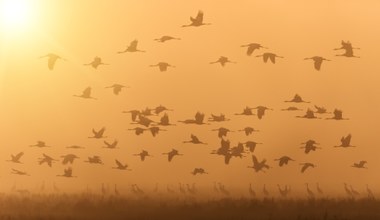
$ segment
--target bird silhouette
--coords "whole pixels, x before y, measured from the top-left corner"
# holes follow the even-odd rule
[[[62,175],[56,175],[59,176],[72,178],[70,177],[76,177],[72,175],[72,171],[73,172],[71,167],[66,168],[64,170],[64,174]]]
[[[226,188],[224,184],[220,183],[218,183],[219,188],[219,192],[227,196],[231,195],[230,194],[230,193]]]
[[[212,131],[218,131],[218,137],[221,138],[227,136],[228,132],[234,132],[226,128],[222,127],[221,127],[217,129],[213,129]]]
[[[252,134],[254,133],[252,132],[259,132],[259,130],[255,130],[254,128],[250,127],[245,127],[245,128],[241,130],[237,130],[242,132],[243,130],[245,134],[247,136],[248,136]]]
[[[282,167],[285,165],[288,165],[288,162],[291,161],[296,161],[294,160],[288,156],[283,156],[277,159],[275,159],[275,161],[279,161],[279,166]]]
[[[348,186],[347,183],[344,183],[344,189],[347,195],[351,197],[353,196],[353,194],[351,190]]]
[[[301,166],[302,164],[301,173],[304,173],[310,166],[312,168],[317,167],[312,163],[306,162],[308,163],[300,163]]]
[[[159,63],[152,65],[149,66],[152,67],[158,67],[161,72],[167,71],[168,67],[172,67],[174,68],[176,67],[166,62],[159,62]]]
[[[230,151],[231,156],[235,157],[239,157],[241,158],[243,157],[243,153],[245,153],[244,146],[244,144],[242,143],[238,143],[238,145],[236,146],[231,148]]]
[[[72,164],[73,164],[74,160],[75,159],[79,159],[79,157],[73,154],[69,154],[61,156],[63,158],[62,163],[63,164],[65,165],[69,163]]]
[[[253,188],[251,182],[249,185],[249,193],[252,197],[256,197],[256,193]]]
[[[285,109],[280,109],[283,111],[299,111],[303,110],[298,108],[298,107],[291,106]]]
[[[30,145],[30,147],[37,147],[41,148],[46,147],[52,147],[47,145],[46,144],[44,141],[37,141],[37,143],[33,145]]]
[[[187,25],[182,25],[182,27],[191,27],[189,26],[197,27],[205,25],[210,25],[210,23],[204,23],[203,21],[204,13],[200,10],[199,9],[197,16],[195,18],[191,17],[190,18],[191,23]]]
[[[314,64],[314,68],[319,71],[321,68],[322,62],[325,61],[332,61],[330,60],[329,60],[320,56],[312,56],[314,57],[304,58],[304,60],[313,60]]]
[[[43,158],[39,158],[39,164],[42,165],[43,163],[47,163],[49,167],[53,167],[52,166],[53,161],[59,161],[55,159],[54,159],[51,157],[45,154],[43,154]]]
[[[114,84],[112,85],[104,88],[111,88],[113,89],[113,93],[116,95],[120,95],[119,94],[123,88],[130,88],[120,84]]]
[[[168,111],[174,111],[172,109],[168,109],[168,108],[162,105],[160,105],[158,106],[153,109],[155,114],[157,115],[161,113],[161,112]]]
[[[103,164],[102,160],[101,160],[100,156],[95,156],[91,157],[88,157],[88,160],[86,161],[83,162],[87,162],[93,164]]]
[[[311,153],[309,152],[313,151],[316,151],[316,149],[321,149],[320,147],[314,146],[320,144],[313,140],[309,140],[303,143],[300,143],[306,145],[304,146],[299,148],[304,149],[306,150],[304,150],[305,154]]]
[[[30,176],[27,172],[23,171],[22,171],[15,169],[12,168],[12,170],[11,174],[21,175]]]
[[[205,115],[203,113],[199,112],[198,111],[195,115],[195,119],[188,119],[184,121],[178,121],[186,124],[196,124],[200,125],[207,124],[203,122],[204,120]]]
[[[117,166],[115,167],[113,167],[113,169],[126,170],[132,170],[127,168],[130,166],[127,164],[122,164],[119,160],[115,159],[115,162]]]
[[[290,185],[289,188],[286,184],[285,186],[282,190],[281,186],[278,184],[277,184],[279,192],[282,197],[287,197],[290,192],[291,188],[290,190]]]
[[[99,68],[98,67],[98,66],[103,65],[110,65],[106,63],[103,63],[101,58],[97,56],[93,59],[93,61],[91,62],[83,65],[90,65],[95,69]]]
[[[76,149],[84,149],[86,148],[81,146],[75,145],[70,145],[72,146],[68,146],[65,148]]]
[[[74,97],[78,97],[86,99],[92,99],[96,100],[97,99],[91,96],[92,88],[90,87],[88,87],[84,89],[81,95],[73,95]]]
[[[267,47],[263,47],[261,44],[257,43],[248,43],[250,44],[242,45],[240,46],[243,47],[247,47],[246,55],[249,56],[251,56],[255,50],[257,50],[261,48],[268,49]]]
[[[352,47],[352,44],[348,41],[346,42],[342,40],[341,43],[342,46],[340,48],[336,48],[333,50],[342,50],[342,49],[346,51],[342,54],[335,55],[337,56],[341,56],[350,57],[361,58],[359,57],[354,55],[354,51],[352,50],[356,49],[360,49],[361,48],[356,48]]]
[[[187,143],[198,144],[202,144],[207,145],[207,143],[205,143],[201,141],[200,141],[198,137],[192,134],[191,134],[190,138],[192,139],[188,141],[183,141],[183,143]]]
[[[337,146],[333,146],[336,147],[341,147],[345,148],[350,147],[356,147],[351,145],[350,144],[352,136],[353,135],[349,134],[345,137],[343,136],[340,141],[341,141],[341,145]]]
[[[257,113],[258,119],[263,119],[261,118],[265,115],[265,111],[268,110],[273,110],[273,109],[263,106],[258,106],[252,109],[257,109]]]
[[[120,51],[118,52],[119,54],[129,52],[147,52],[142,50],[137,49],[138,41],[139,40],[134,40],[130,42],[129,46],[127,46],[127,47],[124,51]]]
[[[163,43],[167,41],[174,40],[182,40],[179,38],[166,35],[163,36],[159,38],[154,39],[155,41]]]
[[[138,116],[138,120],[134,121],[136,122],[131,124],[137,124],[142,125],[146,127],[148,127],[153,123],[155,122],[142,114],[139,114]]]
[[[56,54],[52,53],[47,53],[49,54],[40,57],[40,58],[44,58],[47,57],[48,59],[48,69],[50,70],[54,70],[55,65],[57,60],[60,59],[65,61],[67,60],[63,58]]]
[[[254,155],[252,155],[253,166],[248,166],[248,168],[252,168],[257,172],[261,171],[265,173],[266,172],[262,169],[266,168],[264,169],[268,169],[270,168],[269,165],[266,164],[267,159],[263,159],[263,160],[259,162],[256,156]]]
[[[194,182],[190,188],[190,185],[188,184],[186,184],[187,188],[187,191],[191,194],[193,195],[197,194],[198,191],[197,190],[195,186],[195,184]]]
[[[361,194],[353,188],[351,184],[350,186],[350,189],[352,193],[353,196],[358,196]]]
[[[176,124],[171,124],[169,120],[169,117],[167,113],[166,113],[160,118],[160,122],[157,124],[163,126],[169,126],[174,125]]]
[[[307,109],[306,113],[304,114],[306,115],[300,116],[295,116],[298,118],[315,119],[317,119],[319,118],[315,116],[314,111],[310,110],[312,109]]]
[[[247,141],[246,143],[245,141],[245,146],[248,148],[251,153],[252,153],[254,152],[256,147],[258,144],[262,144],[263,143],[259,143],[254,141]]]
[[[11,158],[12,159],[8,160],[7,161],[15,163],[21,163],[20,160],[21,158],[24,154],[25,153],[21,152],[15,155],[11,154]]]
[[[226,118],[224,114],[217,115],[211,114],[211,118],[207,119],[210,121],[219,122],[228,121],[230,120]]]
[[[124,111],[121,113],[131,113],[131,118],[134,123],[136,121],[138,116],[141,114],[140,110],[131,110],[129,111]]]
[[[194,175],[201,174],[209,174],[202,168],[194,168],[194,170],[190,173]]]
[[[327,119],[342,120],[348,120],[348,118],[343,118],[343,114],[342,110],[335,109],[333,113],[335,115],[331,118],[325,118]]]
[[[139,135],[145,133],[143,132],[147,130],[147,129],[139,127],[136,127],[132,129],[127,129],[130,130],[134,130],[136,135]]]
[[[233,61],[231,61],[226,57],[224,56],[220,56],[218,60],[211,62],[209,63],[211,64],[220,63],[222,67],[224,67],[226,63],[237,63]]]
[[[367,169],[367,167],[365,167],[365,164],[368,162],[363,160],[361,161],[357,162],[359,163],[354,163],[352,166],[352,167],[357,168],[363,168]]]
[[[148,151],[144,150],[143,150],[138,154],[134,154],[134,156],[139,156],[141,160],[141,161],[145,161],[145,158],[149,156],[153,156],[149,154]]]
[[[248,116],[255,115],[252,111],[252,108],[251,108],[247,106],[243,109],[243,112],[241,113],[235,113],[235,115],[244,115]]]
[[[255,57],[263,57],[263,62],[266,63],[268,62],[268,58],[274,65],[276,62],[276,58],[284,58],[284,57],[276,55],[277,54],[267,52],[265,53],[261,54],[263,55],[258,55]]]
[[[171,162],[174,157],[175,156],[179,155],[183,155],[184,154],[179,154],[178,150],[174,149],[171,150],[171,151],[167,153],[163,153],[163,155],[168,155],[168,162]]]
[[[114,142],[110,143],[106,141],[103,141],[103,143],[107,146],[105,146],[102,148],[113,149],[117,148],[118,142],[117,140],[114,140]]]
[[[310,189],[308,183],[305,183],[308,196],[311,198],[314,198],[315,195],[313,191],[311,190]]]
[[[98,139],[105,138],[108,136],[103,136],[106,129],[104,126],[103,128],[102,128],[98,131],[97,131],[94,129],[92,129],[92,133],[95,135],[92,137],[87,137],[90,138],[94,138]]]
[[[315,109],[316,107],[316,112],[314,113],[323,114],[328,113],[326,108],[325,108],[321,106],[314,105]]]
[[[284,101],[287,102],[302,103],[309,103],[311,102],[305,101],[304,101],[300,95],[296,94],[295,95],[292,100]]]
[[[168,131],[164,129],[159,128],[161,127],[154,126],[152,127],[150,127],[149,130],[151,133],[153,137],[157,137],[155,136],[158,135],[159,131]]]
[[[232,156],[230,152],[230,141],[228,140],[224,140],[222,137],[220,147],[216,150],[212,151],[211,154],[215,154],[220,155],[225,157],[225,164],[229,164],[229,162]]]
[[[366,189],[367,193],[369,199],[375,199],[374,193],[372,191],[369,187],[367,183],[366,185]]]

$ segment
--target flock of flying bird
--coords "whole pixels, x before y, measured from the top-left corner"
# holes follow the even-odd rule
[[[247,153],[251,154],[252,162],[252,166],[247,166],[257,172],[263,172],[271,168],[265,159],[260,159],[254,154],[256,146],[263,143],[258,143],[254,141],[240,142],[235,146],[231,147],[231,143],[227,138],[227,133],[232,131],[227,128],[221,127],[212,131],[217,131],[217,135],[220,140],[220,147],[210,152],[211,154],[224,157],[224,163],[229,164],[232,158],[243,158]],[[170,122],[168,112],[173,110],[161,105],[154,108],[147,108],[143,110],[131,110],[122,112],[131,114],[132,123],[138,126],[130,129],[134,131],[136,135],[141,135],[145,132],[149,132],[155,137],[162,131],[167,131],[161,127],[176,126]],[[342,110],[336,109],[332,112],[328,112],[324,107],[315,105],[314,108],[308,108],[304,115],[297,116],[298,118],[313,119],[322,119],[317,116],[325,114],[333,114],[333,116],[324,119],[339,120],[348,120],[348,118],[344,118]],[[230,120],[223,114],[217,115],[211,114],[210,118],[205,119],[205,114],[197,112],[193,118],[184,120],[178,122],[184,124],[208,125],[214,122],[221,122]],[[242,116],[252,116],[256,115],[258,119],[263,119],[267,111],[273,109],[263,106],[259,106],[252,108],[247,106],[242,111],[235,114]],[[352,46],[350,42],[341,41],[341,47],[334,50],[342,50],[345,52],[336,56],[357,57],[354,53],[354,49],[359,49]],[[197,27],[211,24],[203,22],[203,12],[199,11],[196,17],[190,17],[191,23],[181,27]],[[301,145],[306,155],[321,148],[316,140],[308,140]],[[295,104],[281,111],[298,111],[303,110],[294,105],[300,103],[311,103],[304,100],[297,94],[290,100],[284,102]],[[61,56],[51,53],[41,57],[48,57],[48,70],[54,70],[57,60],[67,60]],[[246,55],[250,56],[260,49],[269,49],[258,43],[251,43],[240,46],[247,48]],[[270,62],[275,64],[277,58],[285,58],[270,52],[266,52],[261,54],[257,54],[256,57],[262,57],[264,63]],[[134,40],[128,45],[126,49],[118,52],[120,54],[124,53],[143,52],[147,51],[138,49],[138,41]],[[324,61],[332,61],[321,56],[312,56],[304,59],[314,61],[314,68],[319,71]],[[58,159],[52,157],[44,153],[38,162],[41,165],[46,164],[51,167]],[[351,145],[351,133],[340,139],[341,144],[335,147],[347,148],[355,147]],[[285,155],[274,160],[278,162],[278,167],[283,167],[295,160],[289,156]],[[74,154],[62,155],[62,165],[72,164],[79,157]],[[96,69],[103,65],[109,65],[108,63],[104,63],[100,57],[96,56],[93,61],[85,64]],[[100,139],[106,138],[105,134],[106,128],[104,127],[99,130],[92,129],[93,136],[88,138]],[[163,153],[169,162],[173,161],[174,157],[182,155],[177,149],[172,149],[171,151]],[[191,134],[189,140],[184,140],[183,143],[200,144],[207,145],[207,143],[202,141],[195,135]],[[218,60],[209,63],[212,64],[218,63],[223,67],[228,63],[237,63],[222,55]],[[91,87],[87,87],[82,93],[74,96],[86,99],[97,99],[91,96]],[[167,71],[169,67],[173,68],[176,67],[166,62],[160,62],[150,67],[158,67],[160,71]],[[94,164],[104,164],[100,156],[91,156],[83,162]],[[303,173],[312,168],[317,167],[312,162],[300,163],[300,172]],[[116,159],[114,169],[125,170],[131,170],[127,164]],[[126,86],[119,84],[115,84],[110,86],[106,87],[112,89],[114,94],[118,95]],[[172,40],[182,40],[179,38],[166,35],[153,40],[162,43]],[[21,152],[15,155],[11,155],[9,162],[16,163],[21,163],[21,158],[25,153]],[[252,127],[246,127],[237,131],[244,132],[247,137],[258,131]],[[64,168],[63,174],[57,176],[70,177],[74,177],[72,167]],[[141,161],[145,161],[147,157],[153,156],[148,151],[144,150],[134,156],[140,156]],[[208,174],[205,168],[197,167],[190,173],[194,175]],[[117,139],[111,143],[104,140],[105,148],[112,149],[116,149],[118,144]],[[366,168],[366,161],[362,160],[352,164],[353,168]],[[40,148],[49,147],[44,141],[39,141],[35,145],[30,146]],[[12,169],[12,174],[21,175],[29,175],[26,171],[22,171],[17,169]],[[153,115],[161,115],[160,121],[154,121],[149,117]],[[84,147],[74,145],[66,148],[75,149],[79,149]],[[288,186],[283,189],[279,187],[280,191],[286,194],[288,190]]]

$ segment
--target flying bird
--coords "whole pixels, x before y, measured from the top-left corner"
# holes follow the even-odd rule
[[[167,113],[165,113],[164,116],[163,115],[160,119],[160,123],[159,121],[158,125],[165,126],[175,125],[176,124],[171,124],[169,121],[169,117]]]
[[[221,122],[230,120],[226,118],[224,114],[217,115],[211,114],[211,118],[208,119],[208,121]]]
[[[270,167],[266,163],[266,161],[268,160],[264,159],[263,160],[259,162],[256,156],[254,155],[252,155],[253,166],[248,166],[248,168],[252,168],[257,172],[261,171],[264,172],[266,172],[262,169],[266,168],[264,169],[269,169]]]
[[[202,144],[207,145],[207,143],[205,143],[201,141],[200,141],[198,137],[192,134],[191,134],[190,138],[192,139],[188,141],[183,141],[183,143],[187,143],[198,144]]]
[[[310,109],[308,109],[305,114],[306,115],[300,116],[295,116],[298,118],[315,119],[317,119],[319,118],[315,116],[314,111],[313,111]]]
[[[219,59],[213,62],[210,62],[210,64],[220,63],[222,67],[224,67],[226,63],[235,63],[237,62],[230,61],[227,57],[223,56],[220,56]]]
[[[262,118],[265,114],[266,110],[273,110],[273,109],[263,106],[258,106],[252,109],[257,109],[257,113],[258,119],[262,119]]]
[[[79,159],[79,157],[73,154],[69,154],[61,156],[63,159],[62,164],[67,165],[65,164],[71,163],[69,164],[73,164],[74,160],[75,159]]]
[[[49,54],[40,57],[40,58],[44,58],[47,57],[48,59],[48,66],[49,70],[53,70],[55,66],[56,62],[59,59],[61,59],[65,61],[67,60],[63,58],[58,55],[57,55],[53,53],[47,53]]]
[[[194,175],[201,174],[209,174],[202,168],[196,168],[190,173]]]
[[[186,124],[196,124],[201,125],[206,123],[202,122],[204,121],[204,117],[205,117],[204,113],[198,112],[195,114],[195,119],[188,119],[184,121],[178,121]]]
[[[55,159],[54,159],[51,157],[45,154],[43,154],[43,158],[39,158],[39,165],[42,165],[43,163],[47,163],[49,167],[53,167],[52,166],[53,161],[59,161]]]
[[[22,175],[30,176],[27,172],[23,171],[22,171],[15,169],[12,168],[12,170],[11,174]]]
[[[118,143],[117,139],[116,141],[115,139],[113,143],[106,142],[108,141],[103,141],[106,146],[102,147],[104,148],[111,149],[115,149],[117,147]]]
[[[304,58],[304,60],[313,60],[314,64],[314,68],[319,71],[321,68],[322,62],[325,61],[332,61],[330,60],[329,60],[320,56],[312,56],[314,57]]]
[[[138,41],[139,40],[133,40],[127,47],[124,51],[120,51],[118,52],[119,54],[129,52],[147,52],[142,50],[137,49]]]
[[[101,58],[97,56],[93,59],[93,61],[91,62],[83,65],[90,65],[95,69],[99,68],[98,67],[98,66],[103,65],[110,65],[106,63],[103,63]]]
[[[137,127],[136,127],[132,129],[127,129],[130,130],[134,130],[136,135],[144,134],[142,133],[148,129]]]
[[[345,137],[343,136],[340,141],[341,141],[341,145],[337,146],[334,147],[341,147],[345,148],[350,147],[356,147],[351,145],[350,144],[352,136],[353,135],[349,134]]]
[[[165,35],[159,38],[154,39],[155,41],[163,43],[170,40],[182,40],[179,38]]]
[[[102,138],[106,138],[108,136],[103,136],[106,129],[104,126],[103,128],[102,128],[98,131],[97,131],[94,129],[92,129],[92,133],[95,135],[92,137],[87,137],[90,138],[94,138],[98,139]]]
[[[83,162],[87,162],[93,164],[103,164],[102,160],[101,160],[100,156],[95,156],[91,157],[88,157],[88,160],[86,161]]]
[[[46,144],[44,141],[37,141],[37,143],[33,145],[30,145],[30,147],[37,147],[41,148],[46,147],[52,147],[47,145]]]
[[[341,56],[350,57],[361,58],[359,57],[354,55],[354,49],[359,49],[361,48],[356,48],[352,47],[352,44],[348,41],[346,42],[342,40],[341,43],[342,46],[340,48],[336,48],[333,50],[342,50],[342,49],[346,51],[342,54],[339,54],[335,56]]]
[[[315,107],[317,111],[314,113],[323,114],[328,113],[326,108],[325,108],[321,106],[314,105],[314,107]]]
[[[281,109],[281,111],[301,111],[303,110],[298,108],[298,107],[291,106],[285,109]]]
[[[254,141],[247,141],[246,143],[245,141],[245,146],[248,148],[251,153],[252,153],[254,152],[256,147],[258,144],[262,144],[263,143],[258,143]]]
[[[210,23],[204,23],[203,20],[204,14],[203,12],[199,10],[197,16],[195,18],[191,17],[190,18],[191,23],[187,25],[183,25],[182,27],[188,27],[192,26],[197,27],[204,25],[210,25]]]
[[[174,68],[176,67],[166,62],[159,62],[159,63],[152,65],[149,66],[152,67],[158,67],[161,72],[167,71],[168,67],[172,67]]]
[[[235,113],[235,115],[244,115],[248,116],[255,115],[252,111],[252,108],[251,108],[247,106],[243,109],[243,112],[241,113]]]
[[[168,111],[174,111],[172,109],[168,109],[168,108],[162,105],[160,105],[158,106],[153,109],[155,114],[157,115],[161,113],[161,112]]]
[[[174,157],[175,156],[179,155],[183,155],[184,154],[179,154],[178,150],[174,149],[171,150],[171,151],[167,153],[163,153],[163,155],[168,155],[168,161],[171,162]]]
[[[288,165],[288,162],[291,161],[296,161],[294,160],[288,156],[283,156],[277,159],[275,159],[275,161],[279,161],[279,166],[282,167],[285,165]]]
[[[354,163],[352,166],[352,167],[357,168],[366,168],[367,170],[367,167],[365,167],[365,164],[368,162],[363,160],[361,161],[357,162],[359,163]]]
[[[134,123],[137,119],[137,118],[141,113],[141,111],[139,110],[132,110],[128,111],[124,111],[121,113],[131,113],[131,118]]]
[[[217,129],[213,129],[212,131],[218,131],[218,137],[221,138],[227,136],[228,131],[229,132],[234,132],[226,128],[222,127],[221,127]]]
[[[132,169],[128,169],[128,164],[122,164],[119,160],[115,159],[115,164],[116,162],[117,167],[113,167],[113,169],[126,170],[130,170]]]
[[[304,101],[300,95],[296,94],[295,95],[292,100],[286,101],[284,102],[288,102],[301,103],[311,103],[307,101]]]
[[[81,95],[73,95],[73,96],[82,98],[87,99],[95,99],[95,100],[97,99],[91,96],[92,88],[90,87],[88,87],[84,89]]]
[[[59,176],[72,178],[70,177],[76,177],[72,175],[72,169],[73,168],[69,167],[65,169],[64,170],[64,174],[62,175],[56,175]]]
[[[104,88],[111,88],[113,89],[113,93],[116,95],[120,95],[119,94],[123,88],[130,88],[120,84],[114,84],[112,85]]]
[[[255,130],[254,128],[250,127],[245,127],[244,129],[240,130],[237,131],[244,131],[245,135],[248,136],[252,134],[254,133],[252,132],[259,132],[259,130]]]
[[[263,55],[258,55],[255,57],[263,57],[263,62],[266,63],[267,63],[268,59],[274,64],[276,63],[276,58],[284,58],[284,57],[276,55],[277,54],[267,52],[265,53],[261,54]]]
[[[327,119],[342,120],[348,120],[348,118],[343,118],[343,114],[342,110],[335,109],[333,113],[335,115],[331,118],[327,118]]]
[[[148,151],[144,150],[143,150],[138,154],[134,154],[134,156],[139,156],[141,160],[141,161],[145,161],[145,158],[149,156],[153,156],[149,154]]]
[[[304,146],[299,148],[304,149],[305,149],[305,154],[307,154],[312,151],[316,151],[316,149],[321,149],[320,147],[314,146],[320,144],[313,140],[309,140],[304,143],[300,143],[306,145]]]
[[[76,149],[84,149],[86,148],[81,146],[75,145],[70,145],[72,146],[68,146],[65,148]]]
[[[242,45],[240,46],[243,47],[247,47],[246,55],[249,56],[251,56],[254,51],[259,49],[261,48],[268,49],[267,47],[263,47],[261,44],[257,43],[248,43],[250,44]]]
[[[314,164],[310,163],[306,162],[308,163],[300,163],[301,166],[302,164],[301,173],[304,173],[309,167],[313,168],[316,167]]]
[[[20,160],[21,158],[24,154],[25,153],[21,152],[15,155],[11,154],[11,158],[12,159],[8,160],[7,161],[15,163],[21,163]]]
[[[153,137],[157,137],[156,136],[159,132],[160,131],[168,131],[164,129],[159,128],[161,127],[153,126],[155,127],[150,127],[149,130],[151,133]]]

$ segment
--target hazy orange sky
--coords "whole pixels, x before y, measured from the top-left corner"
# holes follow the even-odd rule
[[[153,188],[155,184],[177,186],[178,182],[195,183],[200,187],[211,187],[214,182],[222,182],[237,191],[244,191],[251,182],[259,191],[265,182],[274,191],[277,183],[292,185],[294,190],[304,191],[304,182],[318,183],[332,193],[343,193],[343,182],[347,182],[363,191],[366,183],[374,189],[379,185],[380,151],[377,147],[380,101],[378,52],[380,48],[379,10],[380,2],[375,0],[355,1],[351,0],[291,1],[266,0],[214,1],[210,0],[178,1],[163,0],[159,1],[116,0],[108,1],[70,0],[62,1],[30,0],[29,22],[17,28],[10,28],[2,25],[0,31],[0,153],[0,191],[7,191],[15,183],[21,187],[33,189],[44,181],[48,184],[55,182],[63,189],[83,189],[87,185],[97,189],[100,183],[118,184],[127,188],[128,184],[135,183],[147,188]],[[256,147],[255,156],[267,159],[272,168],[266,173],[257,173],[246,167],[252,164],[250,154],[243,158],[233,158],[229,165],[224,164],[223,157],[208,154],[218,148],[220,140],[212,130],[223,126],[235,131],[249,125],[261,131],[247,137],[241,132],[230,133],[228,137],[232,145],[250,140],[265,143]],[[126,129],[134,127],[129,114],[121,114],[123,110],[141,109],[161,105],[174,109],[169,115],[171,121],[177,124],[154,138],[148,133],[138,136]],[[306,112],[285,112],[279,110],[292,105],[283,102],[292,98],[296,92],[311,104],[295,104],[305,110],[315,104],[326,107],[330,112],[337,108],[343,110],[343,115],[351,120],[311,120],[294,118]],[[59,161],[51,167],[36,164],[43,151],[56,158],[68,153],[74,153],[80,157],[72,166],[76,178],[58,178],[65,167]],[[230,121],[201,126],[182,124],[176,121],[192,118],[197,110],[207,115],[224,113]],[[119,149],[111,150],[102,148],[104,140],[88,139],[93,128],[98,129],[105,126],[108,141],[119,140]],[[268,111],[262,120],[253,117],[235,116],[246,106],[255,107],[259,105],[271,107],[275,111]],[[343,39],[362,49],[354,51],[360,58],[336,57],[343,51],[334,51]],[[198,10],[204,11],[204,21],[212,24],[207,26],[182,28],[182,25],[190,23],[189,17],[197,14]],[[298,147],[309,138],[321,143],[322,149],[307,155]],[[67,61],[59,60],[53,71],[48,71],[46,59],[38,58],[50,52],[65,57]],[[269,51],[285,57],[274,65],[254,56]],[[270,49],[262,49],[247,57],[241,45],[254,42],[260,43]],[[333,60],[323,63],[321,72],[314,70],[312,62],[302,59],[318,55]],[[353,137],[351,142],[357,148],[341,149],[332,147],[340,144],[340,138],[350,133]],[[116,54],[137,38],[138,47],[148,52]],[[280,169],[273,159],[287,154],[297,161]],[[88,86],[92,87],[95,100],[87,100],[73,97]],[[82,64],[91,62],[95,56],[100,56],[110,66],[101,66],[96,70]],[[168,163],[163,153],[175,148],[185,155]],[[163,73],[148,66],[163,61],[176,66]],[[192,132],[209,145],[182,144]],[[115,83],[131,86],[116,96],[106,87]],[[82,161],[93,155],[103,157],[104,166],[91,165]],[[115,158],[129,164],[132,171],[113,170]],[[143,162],[131,154],[139,153],[144,148],[155,156]],[[21,165],[4,161],[20,151],[25,153]],[[217,60],[222,55],[238,63],[222,66],[208,63]],[[313,162],[318,166],[301,175],[299,162]],[[189,175],[195,167],[204,167],[210,174],[201,176]],[[165,34],[182,39],[159,43],[153,40]],[[368,169],[354,169],[349,166],[361,160],[368,160]],[[28,171],[30,177],[10,175],[11,168]],[[38,140],[43,140],[53,148],[29,148]],[[81,145],[87,148],[82,150],[65,149],[70,145]],[[157,121],[160,117],[151,117]]]

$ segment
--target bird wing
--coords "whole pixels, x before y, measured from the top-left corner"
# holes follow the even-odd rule
[[[124,166],[121,162],[116,159],[115,160],[116,165],[117,163],[118,168],[122,168]]]
[[[113,93],[116,95],[118,95],[121,91],[122,88],[119,86],[115,86],[113,89]]]
[[[270,59],[273,64],[275,64],[276,60],[275,62],[275,55],[273,55],[269,56]]]
[[[199,139],[196,137],[198,136],[196,136],[192,134],[191,133],[191,138],[193,142],[199,142]]]
[[[90,97],[91,95],[91,87],[86,87],[88,88],[84,89],[82,95],[85,97]]]
[[[316,70],[320,70],[321,66],[323,60],[322,59],[318,59],[314,61],[314,67]]]
[[[101,137],[103,135],[105,131],[105,127],[102,128],[102,129],[97,132]]]
[[[129,48],[132,49],[137,49],[138,41],[139,40],[134,40],[130,43]]]
[[[159,70],[162,72],[167,70],[168,65],[161,64],[160,66],[159,64]]]
[[[173,158],[175,155],[174,153],[169,153],[168,156],[168,161],[170,162]]]
[[[70,160],[71,159],[67,156],[64,156],[64,158],[62,162],[65,166]]]
[[[48,62],[48,66],[49,70],[53,70],[56,62],[59,57],[57,56],[51,56],[50,58],[49,56]]]
[[[18,161],[24,154],[25,153],[22,152],[18,153],[15,157],[14,155],[14,159]]]
[[[201,22],[203,21],[203,17],[204,15],[203,11],[198,11],[198,13],[195,19],[196,21]]]
[[[249,56],[251,56],[254,51],[256,48],[252,46],[248,46],[246,54]]]
[[[259,163],[256,156],[254,155],[252,155],[252,159],[254,166],[257,166]]]
[[[304,173],[307,168],[309,167],[308,164],[304,164],[301,170],[301,173]]]
[[[263,117],[265,113],[265,109],[263,108],[258,108],[257,111],[257,115],[259,119],[263,119],[261,118]]]

